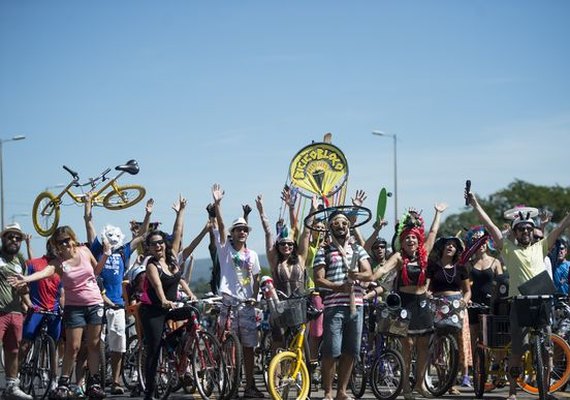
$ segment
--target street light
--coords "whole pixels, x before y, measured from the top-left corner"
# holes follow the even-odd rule
[[[398,205],[397,174],[397,138],[396,134],[390,133],[386,133],[382,131],[374,130],[376,131],[372,131],[372,134],[378,136],[389,137],[393,137],[393,158],[394,164],[393,168],[394,172],[394,224],[396,224],[398,220]]]
[[[0,139],[0,219],[1,229],[3,229],[5,225],[4,224],[4,189],[3,182],[4,184],[3,175],[3,143],[13,141],[25,140],[23,139],[27,138],[23,135],[17,135],[13,137],[8,139]]]

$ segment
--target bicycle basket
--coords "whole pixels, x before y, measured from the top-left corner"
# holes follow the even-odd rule
[[[307,303],[305,297],[299,297],[297,298],[291,298],[278,301],[269,302],[270,316],[270,322],[275,326],[295,327],[307,321]]]
[[[396,307],[392,308],[387,306],[385,303],[377,304],[376,317],[376,333],[403,337],[407,336],[411,315],[407,311],[407,310],[400,307]]]
[[[509,344],[511,340],[509,316],[501,315],[480,314],[479,317],[481,342],[485,345],[491,347],[503,347]]]
[[[440,332],[449,332],[453,333],[458,332],[462,329],[463,323],[462,321],[465,314],[465,307],[459,299],[453,299],[445,297],[434,297],[431,301],[431,307],[434,313],[434,328]]]
[[[541,328],[551,324],[553,303],[553,297],[549,295],[532,295],[524,296],[520,295],[514,297],[514,302],[515,310],[519,326],[524,327]]]

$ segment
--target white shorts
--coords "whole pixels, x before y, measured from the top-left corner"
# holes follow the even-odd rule
[[[125,309],[108,309],[106,313],[107,325],[107,334],[106,339],[110,351],[113,352],[126,353],[126,335],[125,331],[126,327]]]

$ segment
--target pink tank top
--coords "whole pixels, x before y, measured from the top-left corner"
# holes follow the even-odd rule
[[[79,265],[72,266],[64,262],[62,265],[63,273],[61,278],[65,292],[65,305],[80,306],[87,306],[99,304],[103,304],[103,300],[96,279],[93,268],[85,248],[78,248],[80,259]]]

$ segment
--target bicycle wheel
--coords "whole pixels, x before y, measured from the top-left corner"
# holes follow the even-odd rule
[[[233,332],[226,332],[222,347],[224,358],[224,360],[228,374],[228,381],[226,384],[226,388],[224,392],[224,399],[232,399],[238,392],[241,381],[241,368],[243,357],[241,345],[238,336]]]
[[[549,392],[551,393],[562,389],[570,377],[570,345],[561,336],[551,333],[550,337],[552,344],[552,370],[550,376],[550,383]],[[517,380],[517,385],[526,392],[531,394],[538,395],[538,387],[536,383],[536,375],[528,347],[522,356],[523,374]]]
[[[428,360],[428,365],[424,382],[429,392],[435,397],[440,397],[446,393],[452,386],[457,376],[459,364],[459,351],[457,342],[455,338],[452,334],[436,334],[430,344],[430,352]]]
[[[399,396],[403,388],[404,361],[400,353],[394,350],[385,350],[374,362],[371,373],[371,388],[377,399],[381,399],[392,400]]]
[[[161,346],[157,370],[155,377],[155,382],[154,397],[164,400],[168,398],[169,394],[175,390],[175,387],[178,383],[178,378],[175,372],[175,368],[169,363],[168,350],[166,344],[163,342]]]
[[[39,194],[36,198],[33,205],[32,214],[33,225],[36,231],[42,236],[47,237],[53,234],[58,225],[60,217],[59,199],[53,194],[47,191]]]
[[[549,386],[547,380],[548,372],[547,374],[548,365],[543,358],[546,351],[543,347],[543,344],[541,340],[537,335],[534,340],[532,344],[532,355],[536,371],[537,379],[538,392],[540,400],[545,400],[548,393],[548,388]]]
[[[124,186],[119,186],[104,197],[103,202],[104,207],[110,210],[119,210],[133,206],[142,200],[146,194],[146,190],[144,187],[137,185],[126,185]]]
[[[292,399],[307,399],[310,391],[310,378],[308,370],[304,360],[299,360],[294,352],[285,351],[275,355],[270,363],[268,380],[269,386],[269,392],[273,400]],[[293,372],[298,369],[297,373]]]
[[[355,398],[360,398],[363,396],[366,389],[367,379],[367,363],[369,362],[368,357],[368,347],[365,343],[364,346],[361,346],[361,350],[355,359],[349,382],[349,387]],[[362,340],[364,341],[364,337]]]
[[[477,398],[483,398],[487,376],[486,360],[485,351],[483,348],[477,347],[473,361],[473,375],[474,373],[473,386],[476,399]]]
[[[271,331],[264,331],[259,347],[261,371],[263,378],[265,387],[269,392],[268,379],[268,375],[269,365],[273,355],[271,348],[271,343],[272,339],[271,335]]]
[[[225,365],[221,345],[215,336],[206,331],[197,331],[197,338],[192,351],[192,362],[195,384],[202,398],[206,400],[211,399],[218,399],[223,396],[225,389],[227,372],[225,370]]]
[[[33,379],[28,393],[31,393],[35,399],[46,399],[50,390],[52,385],[55,381],[56,350],[54,340],[48,335],[42,335],[36,342],[36,353],[33,357],[35,364],[33,367]]]
[[[138,336],[134,335],[129,337],[127,341],[126,347],[126,351],[123,355],[122,371],[121,372],[123,382],[125,386],[128,390],[134,390],[139,383],[139,369],[137,364],[138,362],[138,354],[140,350],[140,344],[138,338]]]

